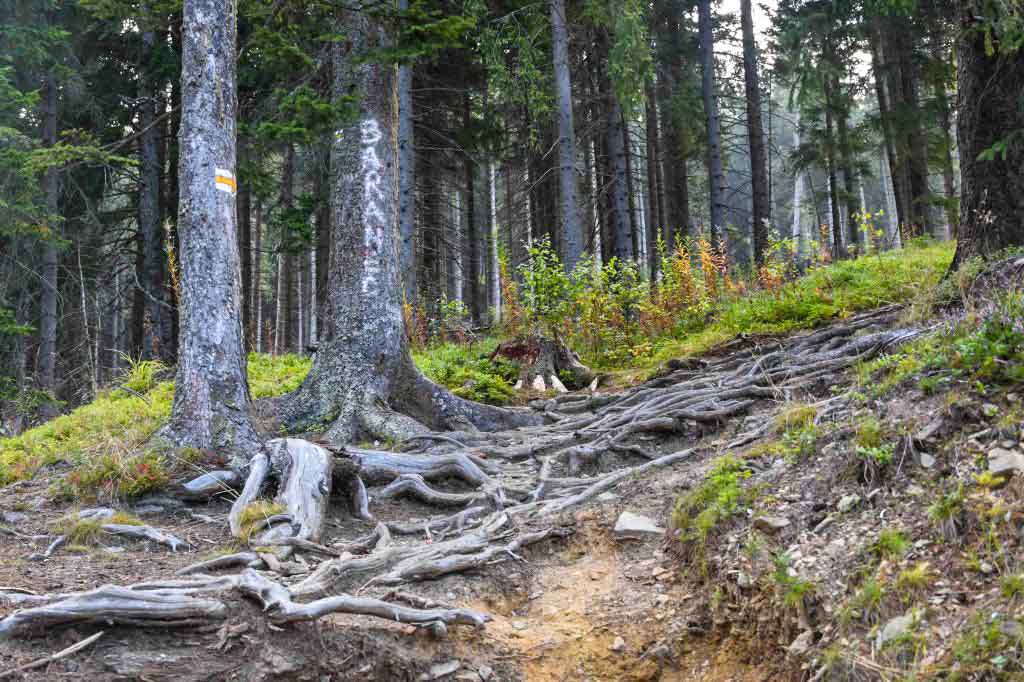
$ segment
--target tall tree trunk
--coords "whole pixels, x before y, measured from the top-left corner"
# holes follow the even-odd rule
[[[975,0],[959,0],[960,27],[958,53],[958,139],[961,163],[960,229],[956,252],[951,269],[956,269],[970,258],[990,256],[1005,248],[1024,244],[1024,137],[1019,132],[1024,129],[1024,110],[1020,105],[1020,96],[1024,89],[1024,50],[1012,49],[1008,42],[988,33],[983,17],[998,26],[998,20],[1006,19],[1005,9]],[[996,51],[990,56],[987,50],[991,47]],[[996,152],[995,145],[1006,145]]]
[[[414,141],[413,108],[412,86],[413,82],[413,66],[408,64],[399,65],[397,86],[398,92],[399,121],[398,127],[399,161],[399,203],[400,261],[404,301],[414,305],[418,298],[416,275],[416,200],[415,196],[416,176],[416,151]],[[399,0],[398,5],[400,10],[408,10],[409,0]]]
[[[475,181],[476,165],[471,155],[467,153],[464,158],[464,178],[466,185],[466,251],[464,262],[466,269],[466,282],[464,286],[468,309],[474,322],[479,323],[483,318],[483,309],[484,303],[480,289],[480,249],[481,235],[478,231]],[[468,127],[471,123],[471,99],[467,93],[463,100],[463,124]]]
[[[843,92],[841,81],[836,76],[833,80],[833,96],[837,103],[836,118],[840,162],[844,180],[844,201],[846,208],[847,247],[851,249],[858,243],[858,230],[856,216],[858,209],[856,188],[857,180],[852,150],[849,138],[848,123],[848,100]]]
[[[761,115],[761,95],[758,75],[757,52],[752,23],[751,0],[741,0],[741,18],[743,37],[743,57],[747,118],[748,138],[750,155],[752,192],[752,217],[753,247],[755,264],[759,266],[763,264],[768,244],[768,224],[770,220],[769,188],[765,141]]]
[[[601,75],[601,83],[604,96],[605,134],[605,148],[608,173],[608,195],[610,206],[610,256],[616,257],[621,261],[632,260],[634,256],[631,217],[628,192],[628,171],[625,146],[625,133],[622,110],[618,97],[613,88],[609,74],[606,72]],[[607,54],[607,38],[602,38],[601,43]]]
[[[349,129],[337,136],[332,151],[332,241],[329,294],[332,308],[330,338],[314,356],[313,366],[299,390],[281,401],[283,421],[294,429],[329,419],[333,421],[326,434],[334,442],[346,443],[363,436],[403,439],[431,427],[456,428],[466,423],[490,429],[538,422],[535,416],[472,403],[456,397],[423,378],[412,363],[404,331],[398,268],[398,214],[396,68],[360,58],[368,51],[386,45],[383,32],[366,13],[344,11],[347,40],[332,47],[334,70],[332,93],[337,102],[358,91],[358,115]]]
[[[298,270],[294,248],[294,237],[291,233],[289,224],[284,223],[280,234],[281,256],[279,262],[282,299],[279,303],[282,318],[278,321],[281,331],[280,345],[276,352],[299,351],[296,344],[298,335],[296,290]],[[294,206],[294,190],[295,160],[294,145],[290,142],[285,145],[282,167],[279,206],[286,216],[290,217],[289,213]]]
[[[500,324],[502,318],[501,299],[501,286],[499,252],[499,229],[497,217],[497,192],[495,164],[491,159],[487,164],[488,178],[488,205],[489,243],[490,247],[489,260],[490,264],[488,282],[490,297],[490,306],[492,314],[492,325]]]
[[[876,95],[878,105],[889,177],[894,199],[895,209],[893,215],[898,227],[910,219],[904,212],[903,199],[906,191],[899,179],[900,177],[895,150],[891,107],[886,86],[886,74],[880,42],[881,30],[881,18],[875,17],[871,29],[868,33]]]
[[[661,201],[662,190],[661,186],[660,165],[661,144],[658,126],[657,104],[655,86],[652,78],[648,78],[645,83],[646,108],[645,113],[647,193],[647,235],[649,266],[652,280],[657,279],[657,270],[659,266],[657,246],[660,232],[663,228],[663,217]]]
[[[937,110],[939,131],[942,149],[941,150],[944,199],[944,209],[947,226],[945,238],[956,238],[958,223],[957,196],[955,182],[955,174],[952,157],[951,115],[946,79],[941,76],[942,69],[935,69],[940,74],[932,79]],[[932,58],[934,62],[942,64],[946,59],[941,46],[942,34],[937,21],[932,21],[934,27],[931,32]]]
[[[235,191],[236,31],[235,3],[230,0],[184,0],[182,83],[182,120],[180,165],[181,203],[179,218],[182,275],[180,350],[171,420],[160,434],[175,443],[202,449],[224,449],[233,455],[233,465],[239,469],[261,446],[249,416],[250,398],[242,340],[240,267],[236,231]]]
[[[162,168],[159,157],[159,143],[160,131],[156,124],[156,106],[158,94],[158,84],[153,74],[155,67],[154,60],[155,36],[153,30],[142,33],[142,49],[139,84],[139,121],[141,129],[139,148],[138,224],[143,252],[143,274],[140,284],[145,293],[142,356],[147,359],[154,358],[170,362],[165,342],[169,341],[170,333],[166,310],[166,260],[160,195]]]
[[[250,288],[252,299],[253,325],[249,332],[250,336],[253,340],[253,347],[256,352],[263,352],[263,303],[262,280],[262,233],[263,229],[262,210],[262,201],[257,196],[252,234],[252,252],[241,256],[251,258],[251,281]]]
[[[432,154],[424,150],[417,155],[420,166],[419,175],[422,188],[422,205],[421,230],[423,245],[422,252],[424,281],[419,284],[426,308],[433,316],[439,312],[439,301],[443,290],[441,241],[443,230],[440,211],[440,185],[438,177],[438,167]],[[437,126],[435,121],[430,127]]]
[[[577,197],[576,160],[576,149],[573,117],[572,96],[568,55],[568,41],[564,0],[550,0],[553,52],[553,63],[557,112],[559,159],[559,180],[562,254],[564,267],[568,272],[573,269],[583,250],[583,232]]]
[[[43,182],[48,222],[51,226],[52,236],[46,240],[43,246],[42,265],[42,286],[39,335],[40,341],[37,368],[37,384],[39,389],[56,399],[57,325],[58,303],[58,273],[59,255],[56,240],[61,231],[59,214],[60,180],[57,166],[50,166],[44,173]],[[47,72],[44,77],[43,93],[41,98],[42,138],[45,147],[53,147],[57,141],[57,110],[58,102],[56,81],[52,72]],[[53,418],[59,412],[56,403],[46,402],[40,408],[40,416],[45,419]]]
[[[725,182],[722,158],[719,117],[714,70],[714,48],[713,25],[710,0],[699,0],[699,28],[702,62],[702,93],[704,104],[707,135],[707,150],[708,156],[710,200],[710,235],[713,242],[717,241],[724,226],[725,214],[724,192]]]
[[[315,217],[316,233],[315,276],[315,312],[317,321],[317,341],[322,341],[328,328],[324,323],[327,317],[328,305],[327,295],[329,262],[331,241],[330,234],[330,210],[328,193],[329,187],[329,144],[325,144],[321,153],[317,155],[318,163],[315,182],[315,191],[317,199],[317,207]],[[415,299],[409,299],[408,302],[413,303]]]
[[[834,107],[834,96],[830,79],[826,79],[825,92],[826,145],[828,183],[828,200],[833,244],[832,249],[833,258],[837,260],[845,256],[842,241],[841,219],[839,212],[838,187],[835,154],[836,150],[833,115]]]
[[[252,271],[252,227],[251,204],[251,184],[246,177],[248,168],[247,147],[242,141],[239,156],[239,166],[242,170],[241,177],[239,183],[237,208],[239,253],[241,272],[243,347],[247,350],[252,350]]]

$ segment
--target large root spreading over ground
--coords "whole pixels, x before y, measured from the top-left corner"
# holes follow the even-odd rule
[[[808,335],[746,347],[709,361],[677,362],[665,375],[619,394],[572,393],[533,404],[547,424],[496,433],[465,431],[416,435],[394,453],[291,438],[275,439],[251,461],[244,483],[229,472],[211,472],[183,486],[182,495],[192,500],[241,485],[229,516],[231,532],[249,548],[189,566],[164,580],[123,586],[104,585],[85,592],[48,594],[0,588],[0,600],[23,607],[0,621],[0,635],[17,636],[87,622],[156,627],[221,627],[229,616],[228,599],[254,600],[276,625],[309,620],[333,613],[360,614],[424,627],[441,637],[453,626],[485,627],[486,613],[436,603],[397,588],[506,561],[520,561],[525,547],[571,533],[571,517],[564,514],[646,472],[680,462],[695,454],[687,445],[717,430],[761,401],[785,401],[795,391],[919,334],[915,329],[892,329],[898,312],[888,309],[858,316]],[[371,534],[324,545],[324,526],[333,497],[347,505],[352,516],[372,520],[375,506],[410,499],[438,511],[430,517],[378,523]],[[155,528],[106,526],[104,531],[149,538],[176,550],[181,541]],[[725,447],[738,447],[763,435],[768,424],[758,424],[739,434]]]

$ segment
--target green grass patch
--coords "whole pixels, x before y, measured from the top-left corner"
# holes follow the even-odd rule
[[[744,507],[752,503],[756,496],[756,491],[744,486],[743,482],[752,475],[743,461],[730,455],[725,455],[715,461],[702,483],[678,498],[672,517],[673,526],[680,531],[680,540],[694,548],[694,553],[698,558],[702,557],[708,539],[712,532],[731,518]]]
[[[909,541],[905,535],[900,531],[891,529],[886,529],[881,531],[872,549],[876,555],[883,559],[897,560],[903,557],[909,549],[910,545]]]
[[[240,531],[240,539],[247,543],[262,521],[276,515],[285,513],[287,509],[284,505],[267,500],[260,499],[251,503],[241,510],[238,520]]]
[[[740,334],[779,334],[810,328],[863,311],[894,303],[906,303],[937,286],[952,260],[955,245],[951,243],[915,243],[906,248],[839,262],[816,269],[802,277],[787,283],[775,292],[762,291],[718,303],[710,314],[708,323],[679,336],[655,340],[651,361],[658,366],[669,359],[700,354]]]
[[[1024,621],[1006,615],[984,611],[971,619],[967,627],[961,629],[960,634],[953,646],[953,658],[957,665],[950,670],[947,679],[953,682],[965,682],[969,680],[986,680],[1019,679],[1024,670]]]
[[[451,343],[438,344],[421,350],[413,350],[413,359],[419,369],[430,380],[449,389],[458,396],[479,402],[498,405],[510,403],[516,394],[513,387],[520,369],[517,364],[498,358],[492,360],[488,358],[499,342],[492,338],[470,345]]]
[[[145,525],[137,517],[123,512],[115,512],[111,517],[103,519],[82,519],[78,517],[77,513],[73,513],[51,524],[49,529],[53,535],[61,535],[66,536],[68,544],[86,547],[98,544],[99,539],[104,535],[103,525],[108,524],[133,525]]]
[[[159,362],[132,362],[121,382],[121,387],[104,391],[92,402],[15,437],[0,440],[0,485],[31,477],[40,467],[62,461],[70,463],[74,470],[54,487],[58,495],[78,499],[107,496],[127,498],[136,496],[165,485],[172,470],[194,458],[198,454],[190,451],[141,450],[143,446],[170,416],[173,399],[173,383],[168,371]],[[310,367],[311,360],[292,355],[276,356],[250,354],[248,363],[250,387],[255,398],[280,394],[298,387]]]

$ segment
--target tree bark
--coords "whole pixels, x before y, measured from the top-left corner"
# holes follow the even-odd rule
[[[400,201],[399,205],[400,255],[404,301],[414,305],[418,296],[416,276],[416,207],[415,194],[416,172],[415,168],[416,154],[414,139],[412,86],[413,80],[413,65],[404,63],[398,70],[398,102],[399,186]],[[409,0],[399,0],[398,5],[400,11],[408,9]]]
[[[770,219],[770,212],[768,192],[768,176],[765,145],[761,114],[761,95],[758,75],[757,52],[752,23],[751,0],[741,0],[741,18],[743,37],[743,59],[745,83],[748,137],[751,168],[752,198],[752,224],[754,259],[756,265],[763,265],[768,244],[768,223]]]
[[[583,232],[577,198],[576,153],[570,73],[568,58],[568,40],[564,0],[551,0],[550,6],[553,50],[553,62],[557,109],[559,160],[559,189],[560,193],[563,258],[563,265],[567,272],[573,269],[583,250]]]
[[[345,444],[363,436],[402,439],[426,430],[426,426],[451,429],[469,424],[486,430],[538,422],[536,415],[480,405],[456,397],[423,378],[412,363],[403,324],[398,267],[398,237],[397,116],[396,67],[360,59],[366,52],[387,45],[383,31],[368,14],[348,11],[343,13],[348,40],[331,48],[334,67],[332,94],[339,101],[355,91],[360,94],[356,121],[347,129],[338,131],[332,150],[331,222],[332,242],[329,289],[332,312],[328,339],[315,355],[312,369],[299,390],[279,401],[281,418],[287,428],[300,429],[328,421],[327,438]]]
[[[960,151],[962,180],[959,235],[956,253],[951,267],[954,271],[972,257],[988,257],[1007,247],[1024,244],[1024,135],[1024,110],[1020,106],[1020,93],[1024,91],[1024,51],[1011,48],[993,36],[995,53],[990,56],[986,50],[986,29],[981,20],[989,12],[1003,12],[995,6],[972,0],[961,0],[958,6],[960,18],[960,35],[958,51],[958,142]],[[1002,152],[988,153],[996,145],[1006,145]],[[992,158],[978,158],[984,153]]]
[[[645,112],[646,154],[647,192],[647,235],[649,266],[652,281],[656,279],[659,263],[657,246],[660,232],[663,227],[663,218],[661,200],[662,193],[660,171],[661,142],[658,127],[657,100],[653,78],[648,78],[645,84],[646,107]]]
[[[479,323],[483,318],[484,301],[480,289],[480,243],[481,239],[476,218],[476,192],[475,181],[476,165],[472,156],[466,152],[464,159],[464,172],[466,187],[466,240],[467,252],[464,259],[466,267],[466,282],[464,286],[469,311],[473,321]],[[472,121],[471,100],[468,92],[463,98],[463,124],[468,128]]]
[[[253,337],[250,332],[252,328],[252,247],[251,184],[244,178],[240,178],[239,184],[237,216],[238,222],[238,236],[241,273],[243,345],[246,350],[251,350]],[[246,154],[247,148],[243,141],[240,155],[241,161],[238,165],[244,169],[248,168]]]
[[[712,242],[717,242],[720,232],[724,227],[725,211],[724,194],[725,182],[722,159],[719,116],[714,73],[714,47],[713,24],[710,4],[710,0],[699,0],[699,30],[702,60],[702,93],[704,104],[707,135],[707,149],[709,164],[710,222],[710,235]]]
[[[158,151],[160,129],[155,125],[158,84],[152,74],[155,35],[152,30],[143,31],[139,84],[139,122],[141,131],[139,146],[138,225],[143,253],[143,273],[139,283],[144,291],[144,319],[142,331],[142,358],[171,361],[167,348],[170,335],[166,309],[166,263],[160,194],[162,170]]]
[[[826,151],[827,159],[828,187],[829,214],[830,218],[832,235],[832,257],[837,260],[843,258],[845,254],[842,243],[841,221],[839,212],[838,191],[838,185],[835,154],[836,149],[833,117],[834,103],[834,97],[831,80],[826,79],[825,90]]]
[[[910,218],[904,214],[904,198],[906,189],[900,181],[900,171],[897,166],[897,158],[895,150],[891,107],[886,86],[886,74],[880,42],[881,38],[880,19],[876,17],[868,33],[876,95],[878,104],[886,158],[895,206],[895,217],[897,228]]]
[[[235,208],[236,15],[232,0],[185,0],[183,12],[182,111],[179,172],[181,191],[179,222],[182,272],[180,350],[171,419],[160,435],[177,444],[204,449],[224,449],[232,455],[234,468],[240,468],[262,446],[249,418],[250,399],[241,334],[241,291]]]
[[[44,242],[42,260],[42,286],[39,336],[40,340],[37,373],[37,382],[39,389],[46,392],[51,398],[56,399],[56,363],[58,296],[58,273],[59,255],[56,240],[61,231],[59,219],[60,180],[57,167],[49,166],[44,173],[43,182],[48,222],[51,226],[52,235]],[[50,148],[57,143],[57,86],[55,76],[48,71],[44,77],[44,91],[41,98],[43,145]],[[56,403],[47,401],[40,406],[40,416],[45,419],[55,417],[59,411]]]

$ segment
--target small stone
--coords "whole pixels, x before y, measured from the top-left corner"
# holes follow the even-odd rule
[[[27,520],[27,515],[19,512],[15,512],[4,512],[0,513],[0,520],[10,524],[17,524]]]
[[[424,680],[436,680],[452,674],[459,670],[461,666],[461,662],[454,659],[446,662],[432,665],[428,673],[421,674],[419,679]]]
[[[901,636],[909,630],[915,623],[916,619],[914,613],[909,613],[891,619],[881,628],[876,637],[876,647],[880,648],[886,643]]]
[[[989,473],[995,476],[1009,476],[1019,472],[1024,471],[1024,456],[1019,452],[1002,448],[994,448],[988,452],[988,469]]]
[[[664,535],[665,529],[658,527],[650,518],[624,510],[620,515],[617,520],[613,531],[616,538],[621,540],[628,539],[642,539],[646,537],[660,537]]]
[[[819,534],[833,523],[835,519],[833,515],[828,515],[819,523],[812,529],[815,534]]]
[[[927,453],[922,452],[918,454],[918,462],[921,467],[927,469],[933,468],[936,462],[934,457]]]
[[[800,657],[806,654],[812,648],[814,641],[814,631],[806,630],[799,635],[788,647],[788,653],[795,657]]]
[[[982,561],[979,567],[982,574],[988,575],[992,574],[995,570],[994,566],[990,563],[986,561]]]
[[[626,650],[626,643],[622,637],[616,637],[612,644],[610,648],[613,652],[620,653]]]
[[[760,516],[755,519],[753,523],[754,527],[766,533],[773,534],[782,530],[790,525],[790,521],[786,517],[764,516]]]
[[[482,665],[477,669],[477,673],[482,681],[486,682],[492,678],[494,673],[493,668],[487,665]]]
[[[514,620],[512,623],[512,628],[519,631],[527,629],[528,625],[527,621],[518,620]]]
[[[926,494],[926,490],[921,486],[915,483],[916,484],[911,484],[907,487],[906,492],[908,495],[916,497],[922,496]]]
[[[942,417],[937,417],[915,434],[914,439],[920,442],[925,442],[934,439],[941,429],[944,424],[944,421]]]
[[[857,506],[861,502],[861,498],[857,493],[852,493],[842,497],[838,503],[837,508],[839,512],[844,513],[848,512]]]

